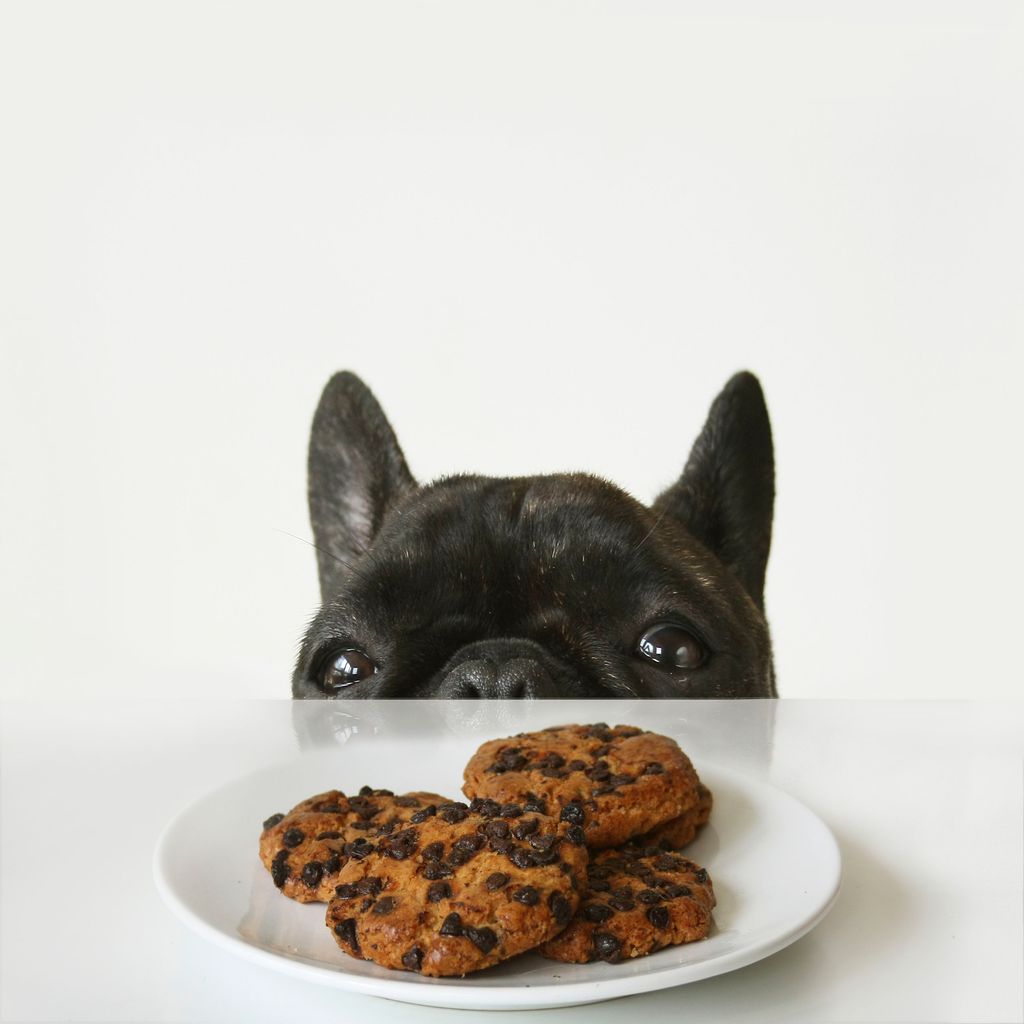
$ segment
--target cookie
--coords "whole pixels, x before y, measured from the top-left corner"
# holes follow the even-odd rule
[[[698,783],[698,803],[682,815],[669,821],[630,841],[637,846],[658,846],[666,850],[679,850],[693,841],[701,828],[709,819],[713,802],[711,791],[702,783]]]
[[[436,794],[419,792],[396,796],[389,790],[363,787],[356,796],[349,797],[336,789],[304,800],[286,814],[274,814],[264,822],[259,844],[260,859],[270,872],[275,885],[287,896],[301,902],[326,902],[333,896],[339,873],[348,860],[368,853],[367,836],[369,832],[420,820],[435,813],[437,806],[448,802],[448,798]]]
[[[666,946],[695,941],[708,935],[715,898],[711,880],[704,869],[681,855],[654,847],[633,847],[596,853],[588,869],[588,884],[579,909],[568,927],[538,950],[546,957],[564,962],[581,963],[603,960],[613,963],[644,956]]]
[[[578,905],[589,857],[579,829],[519,804],[502,806],[488,800],[440,805],[437,815],[382,836],[369,836],[373,851],[344,865],[327,912],[327,923],[340,947],[348,954],[388,967],[435,977],[462,975],[482,969],[542,944],[566,927]]]
[[[689,760],[673,739],[629,726],[569,725],[487,742],[480,747],[465,769],[463,791],[469,797],[488,797],[503,802],[530,800],[563,820],[582,827],[587,845],[594,849],[616,846],[685,814],[699,804],[699,780]]]

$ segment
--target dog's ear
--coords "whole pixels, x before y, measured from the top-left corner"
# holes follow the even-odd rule
[[[335,374],[326,385],[314,417],[308,453],[308,497],[311,523],[315,539],[322,600],[327,600],[346,573],[347,565],[356,560],[371,543],[390,504],[416,487],[394,433],[375,397],[359,378],[348,371]]]
[[[737,576],[756,605],[762,610],[765,573],[770,546],[774,497],[774,467],[771,429],[763,395],[758,379],[748,372],[738,373],[730,380],[714,402],[680,479],[659,496],[653,507],[656,513],[674,516]]]

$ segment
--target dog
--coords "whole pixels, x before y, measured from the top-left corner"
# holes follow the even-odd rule
[[[304,633],[291,684],[295,699],[459,698],[464,699],[584,698],[767,698],[777,696],[763,593],[774,506],[774,458],[770,424],[760,384],[750,372],[737,373],[717,396],[680,477],[647,507],[610,482],[582,473],[503,478],[459,474],[418,486],[379,403],[357,375],[342,371],[328,381],[314,416],[308,454],[308,500],[317,556],[322,605]]]

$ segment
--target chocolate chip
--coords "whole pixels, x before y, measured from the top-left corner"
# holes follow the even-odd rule
[[[527,793],[527,798],[523,806],[525,812],[530,812],[543,814],[547,814],[546,802],[534,793]]]
[[[315,837],[318,841],[331,840],[342,838],[342,833],[338,831],[327,831],[319,834]]]
[[[551,894],[548,902],[556,922],[560,927],[564,927],[568,923],[572,916],[572,908],[570,903],[561,893],[556,891]]]
[[[614,961],[618,956],[621,945],[620,940],[611,934],[605,933],[595,932],[593,936],[593,941],[594,951],[597,958],[608,961]]]
[[[539,820],[535,818],[528,818],[515,826],[512,830],[512,834],[516,839],[521,840],[525,839],[530,835],[536,832],[539,826]]]
[[[511,898],[522,904],[529,906],[534,906],[540,901],[540,895],[538,890],[532,886],[523,886],[513,892]]]
[[[503,771],[514,771],[520,769],[527,764],[527,758],[519,752],[519,748],[504,750],[496,762],[496,766],[500,766]]]
[[[294,828],[290,828],[284,832],[282,839],[283,845],[290,848],[296,847],[304,841],[305,835],[300,829]]]
[[[355,952],[359,953],[359,945],[356,932],[356,923],[355,919],[350,918],[342,921],[334,926],[334,932],[341,938],[350,945]]]
[[[329,803],[325,804],[316,805],[315,810],[319,813],[341,814],[346,813],[342,807],[336,803]]]
[[[534,835],[530,836],[528,841],[530,846],[535,850],[542,852],[546,852],[551,849],[559,840],[560,836],[548,834],[549,835]]]
[[[396,860],[403,860],[407,858],[415,851],[418,840],[418,833],[413,829],[408,829],[394,835],[388,843],[386,850],[388,856]]]
[[[676,884],[671,884],[665,888],[664,893],[666,897],[671,899],[692,896],[692,891],[688,886]]]
[[[584,831],[579,825],[571,825],[566,831],[565,835],[570,843],[580,846],[585,845],[586,839]]]
[[[523,847],[516,847],[509,851],[507,855],[509,860],[516,866],[524,869],[534,865],[531,853]]]
[[[589,904],[583,908],[582,914],[586,920],[595,923],[601,923],[613,916],[613,910],[606,906],[601,904]]]
[[[392,834],[395,830],[397,824],[393,821],[379,826],[377,829],[375,834],[379,836],[384,836]]]
[[[453,912],[446,916],[439,930],[439,934],[446,936],[455,937],[463,935],[463,927],[460,914]]]
[[[431,804],[426,807],[416,812],[410,816],[410,822],[414,824],[419,824],[425,821],[430,817],[436,815],[437,811],[436,805]]]
[[[380,893],[383,887],[383,883],[380,878],[372,876],[368,876],[355,883],[355,888],[358,893],[376,896]]]
[[[452,892],[450,884],[445,881],[434,881],[428,886],[427,893],[427,898],[428,902],[436,903],[451,896]]]
[[[700,868],[695,874],[695,878],[698,883],[702,885],[706,884],[708,880],[708,875],[706,869]]]
[[[678,870],[680,865],[678,859],[667,854],[659,857],[655,862],[655,868],[659,870],[668,871]]]
[[[486,799],[481,801],[475,812],[486,818],[493,818],[501,815],[501,805],[495,801],[490,799]]]
[[[351,899],[360,894],[355,884],[351,883],[344,883],[335,888],[336,898],[346,900]]]
[[[648,905],[656,904],[662,902],[663,895],[651,889],[642,889],[637,895],[637,900],[642,903]]]
[[[400,796],[395,798],[394,802],[396,806],[407,808],[414,807],[421,807],[421,802],[416,797],[410,796]]]
[[[489,839],[489,845],[491,850],[500,854],[505,853],[512,848],[514,844],[511,838],[503,837]]]
[[[275,813],[263,822],[263,830],[269,829],[277,825],[284,819],[285,815],[282,813]]]
[[[476,834],[461,836],[454,844],[453,848],[465,851],[471,854],[477,852],[485,845],[486,841],[483,836]]]
[[[553,779],[560,779],[564,778],[569,774],[566,770],[558,768],[546,767],[541,770],[542,776]]]
[[[429,844],[421,849],[421,856],[424,861],[431,862],[440,860],[444,852],[444,842],[437,841]]]
[[[410,971],[419,971],[421,967],[423,958],[423,951],[418,947],[414,946],[402,956],[401,961],[403,966]]]
[[[491,928],[487,927],[480,928],[466,927],[464,931],[465,936],[483,953],[489,953],[496,946],[498,941],[497,936]]]
[[[327,859],[324,864],[324,869],[327,874],[336,874],[341,868],[341,857],[337,852],[333,852]]]
[[[466,864],[474,856],[475,851],[457,847],[453,847],[445,859],[445,863],[454,868]]]
[[[358,796],[363,797],[372,795],[374,791],[371,787],[367,786],[362,786],[358,792]]]
[[[449,877],[453,874],[451,868],[441,863],[428,863],[423,868],[421,873],[424,878],[428,880],[435,880]]]
[[[618,787],[632,784],[636,781],[633,776],[626,774],[613,774],[608,780],[609,786]]]
[[[635,909],[635,902],[631,899],[619,896],[615,896],[608,900],[610,906],[616,910],[624,912]]]
[[[514,803],[509,803],[501,806],[500,814],[502,818],[517,818],[521,816],[523,812],[521,805]]]
[[[560,814],[560,820],[581,826],[584,822],[584,812],[582,804],[577,801],[571,801],[564,806]]]
[[[596,757],[605,757],[610,752],[611,748],[610,743],[605,743],[594,749],[591,753]]]
[[[485,888],[489,891],[495,891],[500,889],[509,883],[509,875],[502,872],[494,872],[485,881]]]
[[[287,862],[288,851],[282,850],[277,853],[273,859],[271,867],[271,877],[276,887],[281,888],[290,876],[290,868]]]
[[[541,762],[544,766],[554,768],[560,768],[565,765],[565,761],[564,757],[556,752],[549,752],[543,757]]]
[[[314,861],[309,861],[303,868],[301,874],[301,878],[303,882],[308,888],[313,889],[318,888],[324,872],[324,867],[320,862]]]
[[[495,819],[488,822],[483,826],[483,830],[486,835],[492,838],[503,838],[508,836],[510,829],[509,822],[499,819]]]
[[[362,900],[359,908],[361,912],[366,912],[374,903],[374,897],[367,897]]]
[[[586,762],[575,758],[566,765],[569,771],[575,772],[584,770],[586,767]]]
[[[469,811],[465,805],[455,803],[443,805],[439,808],[438,815],[445,821],[450,824],[455,824],[465,819],[469,815]]]
[[[617,726],[614,731],[617,736],[621,738],[626,738],[640,735],[645,731],[638,727],[626,726]]]
[[[663,929],[667,927],[669,923],[669,914],[668,909],[663,906],[652,906],[646,912],[646,917],[655,928]]]
[[[589,884],[590,888],[595,892],[606,892],[612,887],[602,878],[591,878]]]
[[[554,849],[543,851],[535,851],[531,853],[531,863],[536,866],[539,866],[551,864],[558,860],[558,852]]]
[[[356,860],[360,860],[364,858],[374,851],[374,845],[361,836],[350,843],[345,844],[344,851],[347,856]]]
[[[642,773],[648,775],[664,774],[665,770],[663,765],[657,762],[653,762],[646,765]]]
[[[388,896],[384,896],[377,901],[373,908],[373,915],[385,915],[390,913],[394,910],[397,903],[394,897]]]
[[[360,797],[355,797],[350,800],[350,806],[362,820],[367,820],[377,815],[380,811],[380,807],[368,800]]]

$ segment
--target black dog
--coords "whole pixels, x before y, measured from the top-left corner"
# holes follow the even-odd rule
[[[350,372],[329,380],[314,417],[309,452],[309,507],[316,542],[322,605],[305,634],[292,681],[294,698],[445,698],[774,697],[775,691],[769,634],[763,612],[763,585],[770,544],[774,489],[773,451],[768,417],[759,383],[749,372],[735,375],[717,398],[680,479],[647,508],[610,483],[586,474],[504,478],[461,475],[419,487],[411,476],[392,429],[370,391]]]

